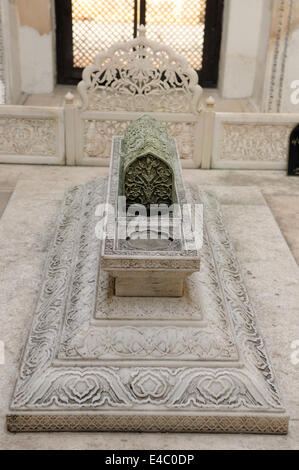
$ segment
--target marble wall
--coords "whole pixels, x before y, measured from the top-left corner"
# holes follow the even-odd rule
[[[56,67],[53,44],[54,40],[52,9],[54,5],[52,0],[15,0],[18,15],[20,48],[20,58],[22,85],[22,91],[29,93],[48,93],[52,92],[55,84],[55,71]]]
[[[270,4],[271,0],[250,0],[225,0],[224,11],[219,80],[219,89],[223,98],[247,98],[253,95],[255,80],[259,58],[267,40],[267,26],[271,13]],[[265,36],[261,42],[261,36]]]
[[[299,41],[299,0],[244,0],[225,0],[219,79],[219,90],[222,98],[250,98],[257,112],[284,113],[299,113],[299,104],[292,103],[291,96],[295,86],[295,80],[299,81],[299,63],[298,59]]]

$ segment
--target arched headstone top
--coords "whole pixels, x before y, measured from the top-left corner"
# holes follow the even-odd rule
[[[170,205],[174,202],[174,176],[173,163],[174,151],[173,146],[168,136],[166,128],[161,122],[147,115],[131,122],[127,128],[122,144],[121,157],[121,176],[123,192],[127,200],[127,205],[136,204],[141,204],[149,209],[151,204],[163,204]]]
[[[173,154],[171,141],[170,140],[165,125],[158,120],[148,115],[144,115],[139,118],[131,122],[127,127],[122,144],[122,157],[124,160],[124,168],[127,168],[136,159],[150,154],[154,157],[158,158],[165,162],[167,166],[172,167]]]
[[[97,54],[92,65],[86,67],[83,72],[82,80],[78,85],[78,90],[82,99],[84,109],[107,111],[115,111],[174,112],[187,112],[198,113],[200,109],[199,100],[203,90],[198,84],[198,75],[188,64],[187,60],[181,55],[176,53],[172,48],[162,43],[150,40],[145,36],[145,28],[139,27],[139,37],[126,42],[118,42],[105,51]]]

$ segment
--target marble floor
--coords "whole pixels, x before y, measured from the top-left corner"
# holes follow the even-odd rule
[[[13,190],[11,189],[0,189],[0,218],[8,203]]]
[[[7,449],[161,449],[299,449],[299,364],[293,364],[290,359],[292,341],[299,339],[299,271],[294,259],[299,263],[299,179],[286,176],[284,171],[184,170],[184,178],[206,187],[221,187],[221,201],[236,251],[244,271],[245,279],[259,313],[259,322],[283,393],[287,400],[287,407],[291,417],[289,435],[284,436],[178,434],[133,434],[117,433],[37,434],[10,434],[6,432],[4,416],[16,373],[16,366],[21,356],[21,347],[25,340],[30,322],[31,310],[30,300],[22,297],[22,292],[13,298],[13,292],[24,285],[30,285],[33,297],[38,291],[39,276],[32,280],[30,266],[43,261],[31,259],[23,246],[22,233],[15,235],[17,247],[9,243],[9,226],[18,227],[13,220],[14,212],[20,217],[20,227],[28,225],[27,215],[40,213],[49,197],[39,189],[41,181],[54,183],[46,186],[52,188],[51,203],[47,208],[54,217],[60,204],[62,192],[65,188],[108,174],[108,168],[90,167],[66,167],[0,164],[0,228],[0,276],[7,267],[7,293],[0,292],[0,301],[9,298],[11,308],[6,311],[5,305],[1,304],[0,338],[6,345],[7,360],[5,365],[0,365],[0,448]],[[238,208],[238,197],[244,186],[258,189],[258,198],[252,193],[247,202],[248,224],[248,248],[244,249],[247,226],[241,203]],[[20,272],[17,252],[23,249],[29,272]],[[28,190],[36,194],[36,208],[28,207]],[[250,236],[251,229],[260,240],[260,246],[254,245]],[[263,285],[262,294],[254,298],[256,286],[261,281]],[[252,225],[253,216],[260,219],[260,225]],[[43,216],[39,217],[38,226],[43,227]],[[46,243],[40,257],[46,252]],[[271,253],[267,252],[267,246],[271,247]],[[269,222],[269,241],[267,230]],[[281,289],[282,279],[285,287]],[[8,260],[7,266],[2,262]]]

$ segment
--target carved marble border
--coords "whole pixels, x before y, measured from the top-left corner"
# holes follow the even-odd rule
[[[134,432],[161,432],[180,433],[184,432],[195,433],[233,433],[276,434],[287,434],[288,430],[288,417],[283,417],[258,415],[252,416],[238,416],[230,415],[222,416],[218,414],[206,416],[203,414],[183,416],[177,415],[129,415],[129,414],[113,416],[105,414],[89,415],[85,414],[51,415],[45,415],[41,414],[31,415],[23,414],[21,415],[9,415],[7,418],[7,429],[11,432],[46,432],[50,430],[54,432],[87,432],[91,431]]]
[[[63,314],[67,306],[69,288],[76,258],[74,254],[86,246],[87,241],[79,227],[82,227],[82,213],[88,205],[88,194],[95,190],[91,182],[85,186],[76,187],[67,193],[58,220],[56,233],[49,252],[41,294],[24,354],[19,375],[7,420],[9,430],[19,431],[30,430],[104,430],[150,430],[155,418],[155,430],[168,430],[171,423],[174,430],[188,431],[231,432],[266,432],[287,433],[287,418],[262,339],[257,329],[255,314],[251,305],[229,237],[224,226],[219,206],[214,196],[208,193],[199,193],[195,186],[191,191],[194,199],[203,201],[205,208],[205,220],[209,241],[212,247],[226,305],[229,311],[242,364],[207,363],[190,366],[186,363],[173,367],[149,364],[130,366],[125,364],[102,366],[79,362],[75,359],[54,365]],[[104,190],[105,180],[96,184]],[[84,415],[87,410],[90,416],[85,420]],[[143,413],[147,413],[148,418],[144,419]],[[129,419],[133,415],[138,417]]]
[[[104,199],[105,182],[102,180],[90,186],[92,191],[87,198],[82,196],[81,222],[78,233],[84,234],[82,247],[74,258],[74,266],[69,284],[70,291],[64,317],[56,358],[60,360],[76,358],[86,361],[116,359],[169,361],[173,360],[218,361],[237,361],[239,357],[226,306],[222,294],[222,287],[217,275],[217,271],[210,244],[204,230],[204,244],[201,255],[202,268],[200,273],[196,273],[188,279],[186,286],[187,291],[182,299],[165,298],[109,298],[110,283],[99,259],[99,243],[93,235],[97,217],[94,216],[94,209],[100,198]],[[160,324],[159,320],[167,320],[167,324]],[[110,320],[109,324],[97,320]],[[179,324],[174,322],[181,320]]]
[[[222,287],[217,275],[217,270],[208,238],[205,230],[202,254],[202,268],[200,273],[196,273],[188,279],[186,295],[182,299],[164,298],[109,298],[110,283],[99,259],[99,244],[94,235],[94,227],[96,223],[94,208],[102,194],[103,199],[105,188],[104,179],[92,185],[93,189],[88,198],[82,196],[83,203],[80,217],[81,223],[78,232],[78,240],[84,234],[82,246],[74,257],[74,265],[69,283],[69,293],[60,335],[60,341],[57,347],[56,360],[78,359],[90,362],[95,361],[104,361],[135,360],[166,362],[171,366],[171,361],[238,361],[239,356],[227,307],[222,295]]]
[[[263,108],[264,112],[273,113],[279,113],[281,110],[282,98],[285,76],[286,63],[288,51],[290,30],[293,8],[294,4],[293,0],[274,0],[273,4],[273,8],[271,28],[271,35],[269,45],[268,53],[265,76],[265,86],[263,102]]]

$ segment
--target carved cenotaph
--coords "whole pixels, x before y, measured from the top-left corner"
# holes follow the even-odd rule
[[[109,178],[102,178],[72,188],[66,192],[49,250],[38,301],[7,418],[7,429],[13,432],[34,431],[236,432],[286,434],[288,429],[288,420],[263,341],[256,324],[256,316],[243,281],[241,271],[225,225],[217,198],[211,191],[201,191],[197,184],[184,187],[178,154],[174,140],[169,138],[163,124],[149,116],[142,116],[129,125],[123,137],[115,136],[113,140]],[[188,206],[204,205],[204,217],[185,210]],[[199,249],[195,241],[201,230],[203,243]],[[143,216],[135,224],[138,210]],[[158,210],[153,216],[151,204]]]
[[[129,124],[124,138],[114,138],[114,149],[108,187],[108,202],[115,210],[109,214],[106,228],[108,235],[103,243],[102,258],[102,266],[115,280],[115,296],[142,296],[179,297],[183,295],[185,279],[194,272],[200,270],[200,256],[196,249],[191,250],[186,247],[185,233],[182,215],[184,206],[187,202],[178,155],[174,142],[169,139],[164,125],[155,119],[148,116],[144,116]],[[134,209],[144,214],[136,232],[133,214]],[[119,239],[121,225],[125,230],[125,239]],[[121,195],[126,198],[123,206],[118,202]],[[195,242],[193,233],[188,241],[188,245]],[[158,211],[155,218],[154,210]],[[128,208],[129,214],[125,213]]]

